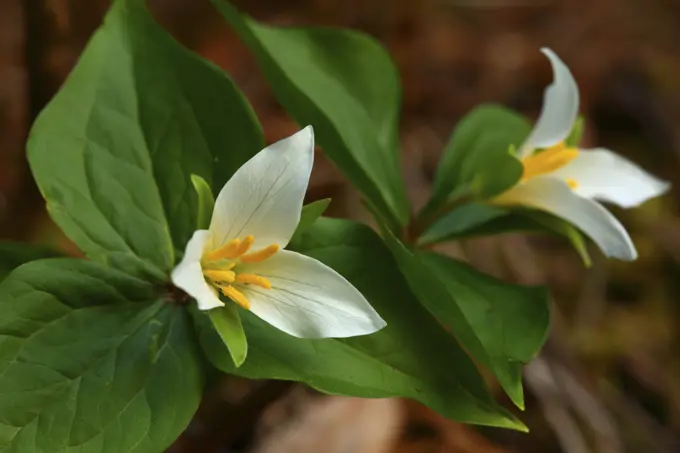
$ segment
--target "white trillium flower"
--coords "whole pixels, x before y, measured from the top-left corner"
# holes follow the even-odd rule
[[[387,325],[356,288],[338,273],[315,259],[284,249],[291,238],[300,220],[303,198],[309,182],[313,161],[314,142],[313,129],[309,126],[301,131],[264,149],[242,166],[226,184],[217,197],[209,229],[196,231],[188,242],[184,257],[172,274],[173,283],[197,300],[199,309],[206,310],[224,306],[219,293],[279,329],[293,336],[306,338],[347,337],[370,334]]]
[[[491,200],[493,204],[525,206],[545,211],[563,219],[574,225],[593,240],[607,256],[627,260],[636,260],[637,252],[627,232],[617,219],[595,200],[610,202],[625,208],[634,207],[653,197],[659,196],[668,190],[669,184],[652,176],[630,161],[606,149],[580,149],[567,147],[564,142],[572,130],[578,115],[579,95],[577,84],[566,65],[549,48],[541,51],[549,58],[554,74],[554,81],[545,91],[543,107],[537,123],[518,153],[525,171],[517,185]]]

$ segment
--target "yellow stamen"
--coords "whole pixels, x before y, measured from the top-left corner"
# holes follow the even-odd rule
[[[226,244],[219,248],[210,252],[204,256],[204,259],[208,261],[215,261],[223,259],[232,259],[238,257],[237,253],[240,248],[241,240],[237,238],[230,241]]]
[[[250,308],[250,303],[244,294],[232,286],[219,286],[220,289],[225,296],[229,298],[244,309],[249,310]]]
[[[267,278],[253,274],[243,273],[245,274],[238,274],[236,277],[236,282],[241,283],[252,284],[267,289],[271,289],[271,283]]]
[[[576,189],[578,186],[578,182],[575,180],[571,178],[567,178],[569,179],[566,179],[566,183],[568,184],[571,189]]]
[[[228,270],[204,270],[203,273],[206,277],[215,282],[222,282],[231,283],[235,281],[236,275],[234,271]]]
[[[238,264],[237,261],[222,259],[224,260],[212,261],[207,261],[204,259],[202,263],[203,269],[208,270],[214,270],[225,271],[230,270]]]
[[[542,174],[550,173],[564,166],[578,156],[579,152],[577,148],[567,148],[562,142],[552,147],[536,154],[528,156],[522,159],[522,163],[524,168],[522,179],[523,181]]]
[[[275,254],[279,250],[279,246],[276,244],[271,244],[271,245],[251,253],[244,255],[240,257],[240,261],[244,263],[255,263],[263,261],[269,258]]]
[[[243,240],[236,251],[236,254],[235,258],[240,256],[248,252],[254,241],[254,236],[250,235],[247,235]]]

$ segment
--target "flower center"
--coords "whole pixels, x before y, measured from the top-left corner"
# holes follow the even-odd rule
[[[237,268],[240,263],[255,263],[263,261],[273,256],[280,249],[276,243],[252,252],[249,251],[254,241],[254,237],[249,235],[242,240],[237,238],[233,239],[224,245],[203,255],[201,263],[203,274],[208,282],[233,301],[245,309],[250,309],[250,303],[245,295],[237,288],[242,285],[254,285],[266,289],[271,289],[271,284],[267,278],[252,273],[238,273]]]
[[[579,152],[577,148],[567,148],[563,141],[558,144],[538,153],[522,158],[523,172],[521,180],[526,181],[534,177],[545,174],[551,173],[566,165],[578,156]],[[577,186],[577,182],[572,179],[567,179],[566,181],[572,189]]]

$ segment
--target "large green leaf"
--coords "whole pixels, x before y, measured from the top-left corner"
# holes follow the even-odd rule
[[[174,248],[183,249],[197,222],[197,197],[191,181],[191,173],[197,174],[213,185],[221,186],[235,170],[263,146],[261,130],[246,100],[224,73],[179,45],[153,20],[142,0],[116,0],[111,8],[101,28],[96,32],[61,90],[41,114],[33,127],[28,146],[31,168],[53,218],[70,238],[91,258],[117,265],[135,273],[152,273],[159,276],[171,269],[175,261]]]
[[[277,98],[300,125],[310,124],[314,126],[318,143],[324,148],[325,153],[381,214],[390,220],[392,226],[407,223],[409,212],[399,163],[398,136],[398,117],[400,101],[400,86],[397,71],[387,52],[373,39],[354,31],[317,28],[275,28],[256,22],[223,0],[211,0],[254,54]]]
[[[433,214],[443,207],[450,197],[462,194],[485,198],[502,192],[517,182],[522,175],[522,164],[510,151],[512,147],[519,147],[531,131],[530,123],[522,116],[501,106],[489,104],[480,106],[464,117],[456,127],[445,149],[435,177],[433,192],[431,199],[421,215],[425,217]]]
[[[0,281],[8,275],[12,270],[21,265],[28,262],[40,259],[57,257],[61,254],[50,248],[41,245],[7,241],[0,241]]]
[[[503,388],[514,403],[520,408],[524,407],[523,391],[521,383],[520,362],[526,362],[542,343],[548,323],[537,315],[533,318],[537,323],[536,328],[542,332],[540,340],[532,337],[527,342],[538,345],[531,352],[523,355],[514,352],[510,355],[506,354],[505,337],[496,342],[490,341],[485,323],[480,320],[481,315],[468,307],[479,303],[483,298],[502,297],[501,303],[518,303],[522,308],[533,307],[526,312],[529,317],[547,310],[546,299],[547,295],[544,289],[518,287],[500,282],[490,277],[477,273],[472,269],[460,263],[453,262],[444,267],[427,254],[411,251],[390,234],[386,234],[385,241],[395,257],[402,272],[406,277],[412,290],[421,302],[465,347],[477,360],[488,367],[495,374]],[[512,324],[516,319],[502,318],[505,323]],[[524,345],[523,340],[517,337],[516,341]],[[438,266],[432,266],[433,260]],[[464,287],[466,291],[458,291]],[[512,330],[506,327],[506,331]]]
[[[0,451],[4,453],[160,453],[177,437],[188,424],[200,401],[203,383],[200,356],[194,345],[192,330],[186,310],[163,301],[150,284],[94,263],[72,259],[54,259],[31,262],[17,269],[0,284],[0,432]]]
[[[327,393],[365,397],[401,396],[418,400],[445,416],[457,421],[522,429],[523,425],[491,399],[475,366],[458,344],[416,301],[390,255],[375,233],[366,227],[346,221],[320,218],[298,244],[298,251],[313,257],[334,268],[357,287],[386,321],[387,327],[372,335],[345,339],[305,340],[286,335],[247,312],[242,317],[249,344],[248,358],[239,369],[235,367],[221,339],[202,316],[201,341],[211,361],[221,370],[250,378],[269,378],[300,381]]]
[[[547,288],[520,286],[506,283],[479,272],[463,263],[444,256],[432,253],[421,253],[420,257],[423,263],[433,271],[444,284],[455,303],[442,303],[439,311],[442,321],[452,325],[451,320],[459,316],[461,311],[483,345],[490,359],[489,365],[509,395],[516,404],[523,408],[523,393],[521,379],[522,365],[532,359],[544,343],[550,322]]]
[[[414,295],[427,310],[454,335],[477,360],[491,368],[492,364],[491,357],[455,299],[454,295],[450,293],[438,275],[433,272],[425,263],[420,255],[414,253],[387,231],[385,234],[385,242],[391,251],[402,273],[405,277]],[[517,396],[513,396],[514,401]]]

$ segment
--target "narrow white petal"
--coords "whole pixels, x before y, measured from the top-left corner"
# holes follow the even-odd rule
[[[238,271],[253,273],[266,277],[272,284],[272,289],[264,289],[254,286],[240,287],[251,303],[251,311],[257,316],[279,329],[293,336],[304,338],[342,338],[370,334],[387,325],[355,287],[331,268],[312,258],[293,252],[284,250],[265,261],[242,268]]]
[[[216,200],[210,227],[215,247],[232,239],[251,235],[255,237],[254,249],[277,243],[282,248],[287,245],[299,221],[304,196],[308,185],[313,162],[314,138],[312,126],[309,126],[295,134],[271,145],[260,152],[243,165],[226,184],[219,194]]]
[[[578,87],[569,69],[552,50],[544,48],[540,50],[549,58],[553,70],[554,78],[553,83],[545,90],[542,110],[538,120],[522,148],[521,157],[525,157],[537,148],[546,148],[563,141],[570,133],[577,118],[579,106],[579,94]]]
[[[632,162],[606,149],[598,148],[591,150],[582,150],[574,160],[550,175],[563,179],[570,178],[576,181],[579,185],[573,190],[578,194],[585,197],[614,203],[625,208],[635,207],[649,199],[663,194],[670,188],[669,183],[654,177]]]
[[[594,241],[607,256],[624,260],[634,260],[638,256],[635,248],[627,232],[617,219],[603,207],[594,201],[575,194],[564,181],[550,177],[537,177],[516,186],[495,199],[495,203],[506,205],[516,205],[535,208],[551,213],[573,224]]]
[[[199,309],[204,310],[220,307],[224,305],[220,300],[215,289],[208,285],[203,275],[200,261],[207,242],[210,241],[210,232],[206,230],[198,230],[193,235],[187,245],[183,259],[175,268],[171,274],[171,278],[174,285],[183,290],[197,301]]]

